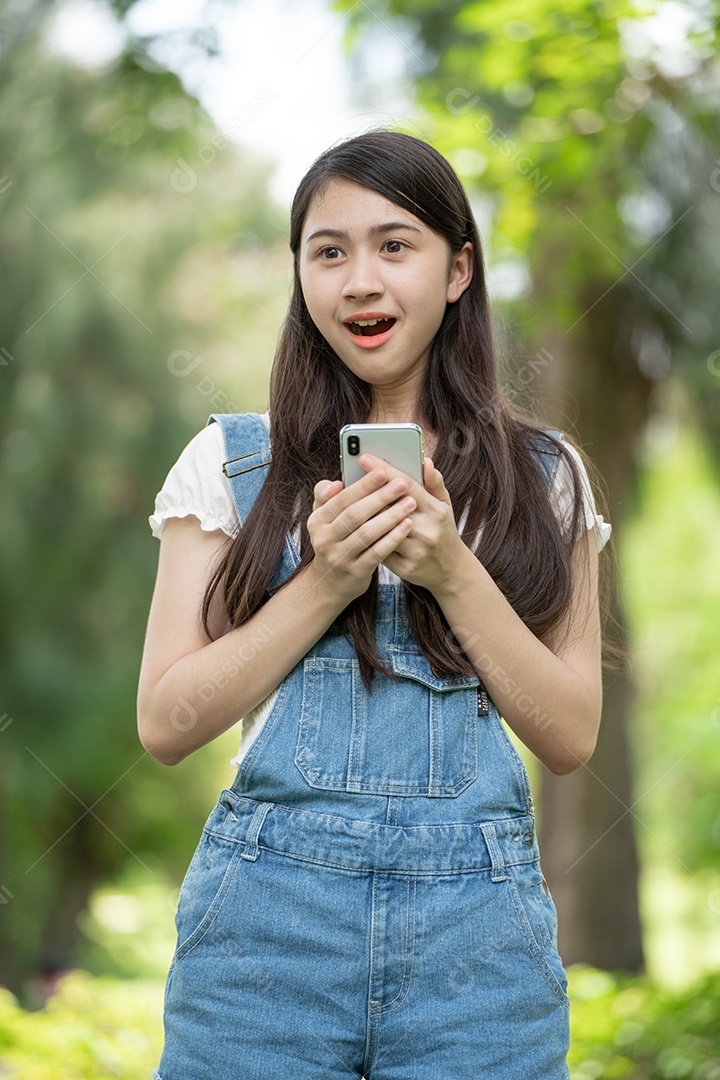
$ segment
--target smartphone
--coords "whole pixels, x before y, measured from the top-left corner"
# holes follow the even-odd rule
[[[368,452],[380,458],[409,475],[413,479],[423,485],[422,464],[423,458],[422,431],[419,425],[412,423],[377,423],[373,424],[346,424],[340,431],[340,459],[343,481],[345,488],[368,473],[358,464],[358,455]]]

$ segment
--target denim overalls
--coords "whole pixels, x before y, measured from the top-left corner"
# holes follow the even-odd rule
[[[376,675],[370,694],[364,689],[352,644],[333,625],[286,677],[263,727],[209,817],[183,883],[176,920],[178,943],[168,976],[165,998],[165,1045],[156,1080],[319,1080],[344,1077],[394,1080],[565,1080],[569,1029],[567,981],[556,943],[556,911],[541,871],[527,772],[478,676],[437,679],[411,636],[401,586],[380,583],[377,613],[378,649],[399,679]],[[211,416],[221,423],[239,521],[244,521],[262,483],[270,456],[266,428],[257,413]],[[275,592],[300,561],[290,533],[269,592]],[[550,481],[558,457],[542,452],[538,457]]]

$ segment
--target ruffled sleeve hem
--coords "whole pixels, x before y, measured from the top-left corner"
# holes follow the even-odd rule
[[[593,521],[587,524],[587,528],[594,528],[596,538],[598,553],[602,550],[609,539],[612,532],[612,525],[604,520],[601,515],[595,515]]]
[[[580,473],[584,515],[586,527],[594,530],[598,552],[602,551],[612,532],[612,525],[604,520],[603,516],[598,514],[586,469],[575,447],[566,441],[564,445],[571,453]],[[563,460],[557,469],[552,494],[556,512],[564,528],[568,532],[572,514],[573,494],[572,481],[567,463]]]
[[[184,518],[191,515],[197,518],[203,531],[222,530],[228,537],[234,537],[240,527],[229,482],[222,469],[225,452],[220,424],[214,423],[205,427],[188,443],[171,469],[155,501],[154,513],[147,518],[154,537],[161,539],[165,520],[172,517]]]
[[[168,506],[168,507],[151,515],[148,519],[153,536],[159,539],[161,538],[165,521],[170,518],[183,518],[189,516],[195,516],[198,520],[203,531],[209,531],[221,530],[229,536],[234,536],[234,531],[229,524],[210,514],[203,508],[192,508],[181,506]]]

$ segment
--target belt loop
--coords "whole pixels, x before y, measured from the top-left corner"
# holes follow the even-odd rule
[[[507,880],[508,876],[505,872],[505,867],[503,857],[498,842],[494,824],[491,821],[480,825],[490,855],[492,868],[491,879],[493,882],[497,882]]]
[[[242,858],[255,861],[258,855],[258,837],[266,816],[269,811],[273,808],[275,804],[271,803],[258,803],[252,817],[245,839],[245,849],[242,854]]]

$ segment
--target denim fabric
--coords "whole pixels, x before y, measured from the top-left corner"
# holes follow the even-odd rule
[[[478,677],[437,679],[411,637],[401,586],[379,585],[376,641],[395,678],[377,677],[366,692],[351,643],[333,626],[285,678],[269,717],[211,812],[182,885],[176,919],[178,942],[166,983],[165,1044],[156,1080],[313,1080],[348,1077],[376,1080],[568,1080],[569,1013],[566,976],[557,948],[556,910],[542,875],[527,773],[490,698],[485,705]],[[251,454],[240,466],[259,460],[252,452],[266,445],[266,430],[255,413],[222,417],[228,458]],[[244,519],[266,471],[261,467],[232,479],[240,521]],[[289,535],[272,589],[279,588],[300,559]]]

